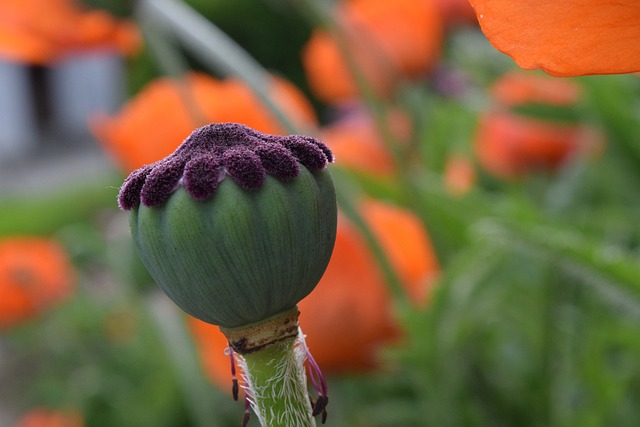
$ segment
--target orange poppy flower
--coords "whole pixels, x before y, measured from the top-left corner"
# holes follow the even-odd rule
[[[501,178],[518,178],[525,174],[538,170],[545,170],[554,171],[582,149],[590,151],[601,145],[601,135],[593,129],[581,125],[553,123],[545,122],[541,120],[518,116],[510,113],[491,113],[482,117],[476,137],[476,150],[479,161],[487,171]]]
[[[627,73],[640,71],[640,3],[636,0],[604,1],[598,0],[470,0],[476,12],[482,31],[496,48],[514,59],[517,64],[526,69],[539,69],[556,76],[573,76],[591,74]]]
[[[530,103],[546,104],[556,106],[570,106],[578,102],[581,96],[580,87],[570,80],[550,78],[548,76],[530,73],[520,72],[509,72],[500,77],[493,85],[490,90],[492,98],[497,102],[505,106],[515,106]]]
[[[22,62],[42,64],[54,60],[67,53],[84,49],[103,48],[115,49],[126,55],[134,53],[140,46],[141,40],[138,30],[131,22],[117,20],[106,12],[85,10],[74,0],[3,0],[0,4],[0,57]]]
[[[459,154],[454,154],[450,156],[445,165],[444,176],[445,187],[449,193],[455,196],[460,196],[465,194],[470,191],[474,184],[476,179],[475,170],[470,160],[464,156]]]
[[[80,413],[74,410],[58,411],[45,408],[35,408],[23,415],[17,422],[16,427],[84,427],[84,422]]]
[[[62,248],[53,241],[40,238],[14,237],[0,241],[0,330],[5,330],[14,325],[30,318],[63,299],[71,293],[73,281],[72,268]]]
[[[392,2],[385,0],[352,0],[339,3],[335,13],[335,21],[344,35],[345,47],[369,85],[380,95],[388,95],[401,77],[414,78],[427,72],[439,56],[443,37],[440,16],[431,1],[419,0],[397,0]],[[337,41],[325,30],[315,30],[303,50],[302,60],[310,87],[321,100],[330,103],[336,103],[355,98],[358,94],[357,86]]]
[[[378,364],[378,352],[383,345],[391,343],[399,337],[399,328],[393,318],[390,297],[380,269],[364,239],[355,227],[340,214],[335,248],[326,272],[315,290],[299,304],[301,327],[307,337],[307,343],[321,369],[327,373],[369,370]],[[417,304],[426,302],[432,281],[438,270],[438,265],[427,234],[418,219],[410,212],[378,201],[368,200],[360,204],[359,210],[375,235],[398,273],[411,299]],[[229,359],[223,352],[228,342],[218,328],[192,318],[188,321],[200,350],[205,370],[215,383],[223,387],[231,386]]]
[[[394,163],[393,158],[382,138],[378,128],[370,116],[361,111],[357,110],[348,113],[337,121],[322,129],[319,136],[322,141],[330,147],[336,160],[336,164],[356,171],[381,176],[391,176],[394,172]],[[406,117],[398,111],[393,111],[388,117],[387,124],[396,142],[402,143],[409,138],[411,130],[411,125]]]
[[[582,152],[590,154],[597,153],[603,143],[603,137],[597,130],[584,123],[538,118],[519,112],[518,108],[530,106],[547,106],[558,108],[559,113],[564,108],[572,108],[580,99],[580,87],[570,80],[559,80],[546,76],[519,72],[508,73],[498,80],[490,90],[497,107],[481,116],[475,139],[475,148],[480,164],[489,172],[496,176],[504,178],[516,178],[536,170],[554,171],[572,157]]]
[[[76,16],[75,23],[75,30],[70,34],[71,41],[66,44],[65,51],[68,52],[100,48],[105,49],[114,49],[126,56],[135,54],[139,50],[141,43],[141,38],[137,27],[131,21],[117,21],[110,15],[103,11],[86,11]]]
[[[151,82],[113,117],[100,117],[93,121],[91,127],[94,134],[126,173],[165,157],[174,151],[177,147],[195,128],[211,122],[238,122],[268,133],[283,133],[283,129],[271,113],[245,84],[235,79],[217,80],[202,73],[190,73],[181,82],[163,78]],[[273,77],[270,90],[272,98],[295,124],[304,129],[315,125],[316,119],[312,107],[298,89],[283,79]]]

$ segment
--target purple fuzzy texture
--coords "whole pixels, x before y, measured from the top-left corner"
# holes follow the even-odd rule
[[[227,172],[236,182],[241,187],[248,190],[256,189],[261,187],[265,180],[265,170],[261,163],[260,158],[252,151],[244,147],[238,147],[229,150],[224,153],[222,160]]]
[[[219,159],[213,155],[205,154],[194,158],[186,164],[184,171],[182,184],[190,195],[196,200],[203,201],[212,196],[223,174],[222,166]]]
[[[326,156],[320,147],[312,142],[300,136],[295,135],[286,138],[284,141],[284,146],[291,151],[301,164],[311,170],[321,169],[326,167],[328,161]]]
[[[185,163],[184,159],[176,158],[166,158],[156,164],[147,177],[145,182],[141,189],[140,198],[141,202],[146,206],[158,206],[164,203],[176,188],[182,175]]]
[[[140,203],[149,207],[162,205],[181,184],[192,198],[199,201],[204,201],[212,196],[221,180],[229,176],[241,187],[247,190],[256,190],[264,184],[267,174],[283,181],[293,180],[299,174],[301,165],[312,171],[325,168],[328,163],[333,161],[333,155],[327,146],[315,138],[301,135],[281,136],[266,134],[237,123],[214,123],[197,129],[169,156],[153,164],[145,166],[131,173],[122,186],[118,198],[120,209],[129,210],[138,207]]]
[[[286,181],[295,178],[299,173],[299,165],[296,159],[287,149],[280,145],[276,144],[266,144],[256,148],[255,152],[259,157],[264,168],[267,173],[279,179]]]
[[[130,210],[139,206],[140,200],[140,193],[147,177],[152,169],[152,165],[147,165],[134,171],[127,177],[120,190],[118,200],[119,207],[124,210]]]

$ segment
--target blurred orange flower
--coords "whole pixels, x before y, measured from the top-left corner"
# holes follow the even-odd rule
[[[16,427],[84,427],[84,422],[80,413],[74,410],[56,411],[45,408],[35,408],[23,415],[17,422]]]
[[[73,278],[73,271],[68,259],[62,247],[52,240],[42,238],[17,237],[0,240],[0,331],[15,325],[36,315],[68,296],[72,292]]]
[[[281,134],[284,130],[272,114],[243,82],[235,79],[217,80],[202,73],[191,73],[180,81],[164,78],[153,81],[125,105],[116,116],[95,118],[91,124],[92,131],[123,170],[127,173],[146,164],[152,163],[172,153],[177,147],[195,128],[211,122],[239,122],[264,132]],[[272,99],[296,125],[302,128],[315,127],[316,120],[313,108],[299,90],[283,79],[272,77],[270,90]]]
[[[491,92],[496,103],[496,108],[483,114],[480,119],[475,139],[475,150],[481,165],[489,172],[501,178],[517,178],[527,173],[537,170],[555,170],[572,157],[579,154],[593,154],[599,152],[604,142],[603,137],[596,129],[585,123],[577,122],[565,122],[557,120],[538,118],[518,112],[518,108],[530,106],[573,107],[580,99],[580,88],[572,81],[555,79],[547,76],[525,73],[508,73],[496,82]]]
[[[385,0],[351,0],[339,2],[335,12],[335,21],[344,37],[345,48],[368,83],[378,94],[385,95],[390,93],[399,78],[415,78],[427,72],[438,59],[442,44],[443,32],[439,14],[431,0],[397,0],[392,2]],[[330,103],[336,103],[355,98],[358,94],[357,86],[346,62],[338,41],[327,30],[317,29],[312,35],[302,51],[302,60],[310,87],[321,100]]]
[[[636,0],[603,1],[598,0],[470,0],[476,12],[482,30],[496,48],[512,57],[524,69],[539,69],[556,76],[573,76],[591,74],[627,73],[640,71],[640,3]]]
[[[103,48],[114,49],[126,55],[131,54],[138,50],[141,40],[138,30],[130,21],[119,21],[104,11],[83,9],[78,2],[71,0],[3,0],[0,4],[0,57],[16,61],[39,64],[50,62],[67,53],[88,49]]]
[[[476,139],[476,145],[479,161],[487,171],[499,177],[506,178],[517,178],[529,172],[537,170],[555,170],[571,157],[581,147],[587,144],[591,145],[597,142],[599,135],[593,131],[579,126],[568,124],[549,123],[539,120],[517,116],[509,113],[491,113],[484,116],[481,120]]]
[[[393,175],[395,166],[392,156],[384,142],[379,130],[372,118],[361,110],[357,110],[348,113],[333,123],[323,128],[318,137],[330,147],[336,160],[336,164],[356,171],[381,176],[388,176]],[[408,118],[398,111],[392,111],[388,116],[387,125],[394,139],[394,143],[403,143],[410,137],[411,125]]]
[[[466,157],[460,154],[452,154],[447,160],[445,165],[444,176],[445,186],[448,192],[455,196],[463,195],[470,191],[474,184],[476,179],[475,170],[470,160]]]
[[[394,320],[390,295],[385,284],[382,273],[363,237],[350,221],[340,214],[335,248],[326,272],[317,287],[309,296],[299,303],[301,327],[307,337],[307,343],[316,361],[324,372],[333,374],[350,371],[362,371],[374,368],[378,363],[378,352],[383,345],[392,343],[400,337],[399,327]],[[360,204],[359,209],[365,220],[380,243],[400,277],[410,298],[417,304],[427,303],[430,286],[439,269],[429,238],[418,218],[408,211],[379,201],[367,200]],[[227,343],[226,338],[216,327],[191,318],[189,322],[200,350],[206,373],[221,387],[231,386],[229,359],[224,353]]]
[[[494,100],[505,106],[516,106],[520,104],[535,103],[559,106],[569,106],[579,101],[581,95],[579,86],[569,80],[549,78],[548,76],[530,73],[516,72],[509,72],[500,77],[493,85],[490,89],[491,95]]]

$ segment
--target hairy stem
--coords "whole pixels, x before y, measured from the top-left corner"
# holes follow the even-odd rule
[[[269,345],[257,351],[242,355],[240,359],[245,377],[245,388],[252,407],[263,427],[293,426],[306,427],[315,427],[316,423],[314,419],[308,393],[304,368],[305,352],[297,344],[297,338],[288,338]]]

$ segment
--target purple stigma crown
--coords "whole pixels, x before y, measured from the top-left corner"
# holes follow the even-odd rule
[[[140,204],[150,207],[162,205],[179,186],[183,186],[189,195],[196,200],[203,201],[212,196],[220,182],[228,175],[242,188],[252,190],[260,188],[264,182],[267,174],[283,181],[291,180],[299,174],[300,164],[312,171],[325,168],[328,162],[333,162],[333,155],[328,147],[320,141],[312,137],[300,135],[279,136],[262,133],[242,124],[234,123],[213,123],[197,129],[169,156],[155,163],[144,166],[132,172],[123,183],[118,196],[118,204],[122,210],[131,210]]]

